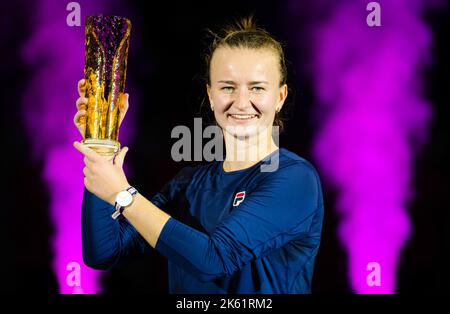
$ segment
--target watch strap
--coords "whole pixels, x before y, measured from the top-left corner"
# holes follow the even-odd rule
[[[114,219],[116,219],[122,214],[125,207],[120,206],[116,201],[115,206],[115,210],[111,216]],[[131,186],[126,189],[126,191],[127,191],[133,196],[138,193],[137,189]]]
[[[137,189],[133,188],[135,187],[130,186],[130,187],[126,189],[126,190],[130,192],[133,196],[138,192]]]

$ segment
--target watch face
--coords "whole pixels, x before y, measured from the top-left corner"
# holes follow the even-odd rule
[[[130,205],[133,199],[131,193],[130,193],[127,191],[120,191],[117,196],[116,201],[120,206],[124,207]]]

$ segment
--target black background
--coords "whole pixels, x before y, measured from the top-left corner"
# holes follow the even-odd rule
[[[174,142],[169,135],[175,125],[193,125],[193,116],[200,116],[200,107],[205,91],[201,79],[204,70],[202,60],[206,27],[213,28],[244,14],[253,13],[257,21],[286,45],[286,55],[290,63],[288,82],[291,89],[288,101],[291,113],[286,132],[280,138],[280,144],[314,163],[311,153],[313,136],[316,129],[310,119],[315,97],[307,64],[311,56],[307,45],[299,47],[298,38],[308,39],[310,35],[307,25],[315,19],[326,18],[332,8],[325,5],[320,9],[311,9],[305,0],[297,14],[287,14],[287,1],[202,1],[158,2],[153,8],[139,1],[127,1],[133,23],[133,38],[139,37],[140,42],[131,46],[127,80],[131,80],[140,101],[136,124],[136,138],[125,160],[134,170],[134,177],[128,179],[148,195],[152,195],[186,164],[173,162],[169,152]],[[16,1],[4,5],[2,9],[2,41],[7,43],[1,50],[2,67],[4,71],[2,87],[2,165],[6,200],[2,210],[2,291],[57,293],[57,285],[51,266],[50,238],[53,231],[49,221],[49,192],[41,178],[42,163],[29,161],[26,134],[21,126],[18,97],[33,70],[22,63],[18,52],[24,40],[32,30],[30,2]],[[449,16],[444,14],[444,10],[429,10],[425,18],[434,35],[433,57],[434,62],[426,73],[426,97],[433,105],[434,117],[428,141],[416,159],[413,179],[416,195],[409,209],[414,231],[403,251],[398,274],[398,293],[441,293],[446,290],[449,260],[444,254],[449,248],[449,143],[449,55]],[[326,212],[321,248],[318,254],[313,285],[313,293],[350,293],[346,267],[348,258],[337,240],[336,231],[338,222],[334,207],[335,192],[323,181]],[[150,256],[105,274],[102,280],[105,292],[168,292],[166,259],[155,252]],[[118,4],[110,13],[121,14]],[[133,104],[133,90],[129,90],[131,107]],[[31,202],[34,210],[29,210]]]

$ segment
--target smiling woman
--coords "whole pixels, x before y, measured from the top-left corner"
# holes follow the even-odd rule
[[[211,61],[211,76],[210,83],[206,85],[211,107],[214,112],[215,118],[221,128],[226,129],[230,125],[237,124],[249,126],[254,125],[267,127],[271,131],[276,113],[280,111],[287,96],[287,84],[280,84],[280,73],[278,65],[277,55],[269,48],[252,49],[243,47],[231,47],[225,46],[216,49]]]
[[[315,169],[309,162],[292,152],[278,147],[272,135],[272,128],[281,126],[277,117],[287,96],[286,69],[281,45],[264,30],[257,27],[251,18],[245,18],[223,30],[223,36],[216,35],[206,58],[208,69],[206,89],[216,122],[224,135],[227,158],[223,161],[214,160],[208,164],[184,168],[155,195],[148,199],[129,185],[122,168],[126,150],[120,152],[112,163],[88,148],[76,143],[75,147],[85,155],[85,190],[82,212],[84,261],[88,266],[99,269],[111,268],[126,257],[146,254],[149,249],[154,248],[169,260],[169,285],[171,293],[310,293],[315,260],[320,243],[324,208],[320,179]],[[257,158],[233,159],[236,152]],[[267,170],[275,158],[276,166]],[[271,136],[261,137],[263,131]]]
[[[276,54],[270,49],[266,48],[252,49],[241,47],[232,48],[226,46],[215,49],[211,63],[211,80],[207,87],[207,91],[215,119],[224,132],[227,156],[223,166],[230,170],[237,170],[250,166],[277,149],[273,136],[261,136],[261,133],[271,135],[276,113],[280,111],[287,96],[287,84],[280,85],[280,73]],[[243,151],[256,158],[236,163],[237,156],[244,156]]]
[[[251,17],[242,19],[224,28],[218,33],[209,30],[214,39],[204,57],[206,65],[206,71],[204,78],[207,88],[210,97],[210,88],[215,82],[232,85],[222,87],[224,91],[229,92],[235,91],[235,86],[236,82],[232,80],[220,80],[216,81],[216,75],[231,75],[239,73],[229,73],[237,70],[235,65],[228,63],[225,64],[221,62],[237,50],[247,50],[247,57],[240,51],[240,66],[247,65],[246,61],[250,61],[248,68],[252,69],[254,73],[248,72],[249,77],[255,77],[247,82],[252,91],[257,92],[261,92],[265,91],[265,85],[272,83],[272,87],[278,87],[283,90],[282,101],[283,103],[287,95],[287,71],[286,62],[283,49],[281,43],[274,39],[275,38],[262,28],[258,28]],[[280,127],[280,131],[283,131],[284,126],[281,110],[282,102],[276,109],[273,125]],[[267,75],[270,76],[270,80],[265,80],[261,78]],[[270,73],[265,73],[261,66],[269,70]],[[258,60],[254,58],[262,57],[265,60]],[[258,75],[262,77],[258,79]]]

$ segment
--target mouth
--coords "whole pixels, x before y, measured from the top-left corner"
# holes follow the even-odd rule
[[[227,118],[230,119],[230,118],[235,121],[239,123],[245,123],[249,121],[251,121],[257,118],[259,118],[259,115],[257,114],[227,114]]]

